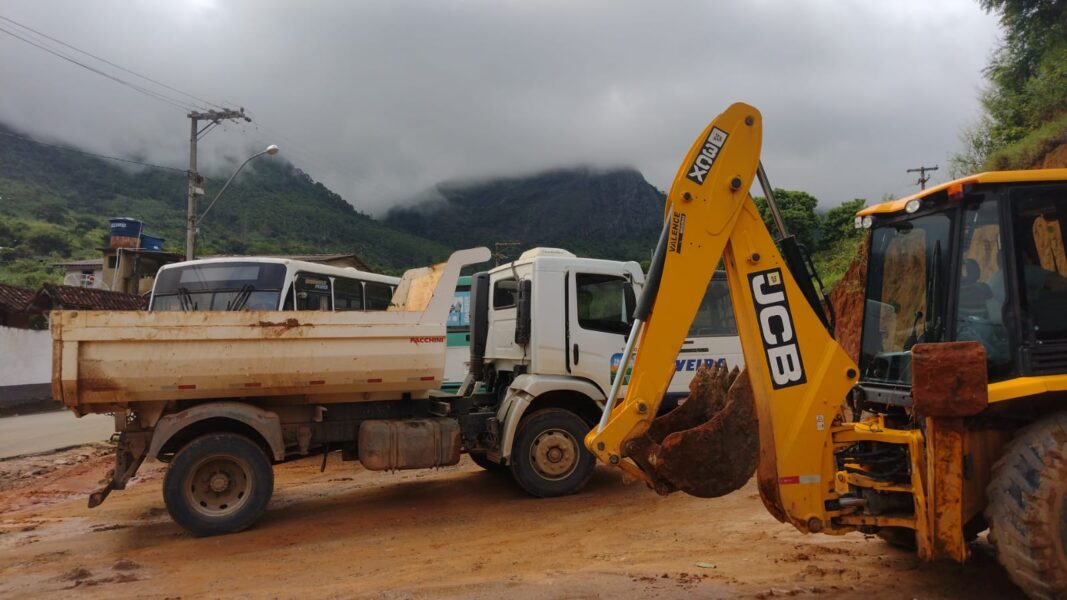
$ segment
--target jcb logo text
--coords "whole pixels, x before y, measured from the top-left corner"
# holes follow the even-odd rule
[[[778,389],[806,383],[806,377],[780,269],[771,270],[749,274],[750,285],[757,314],[760,332],[774,389]]]

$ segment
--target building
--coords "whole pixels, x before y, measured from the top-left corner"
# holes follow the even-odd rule
[[[141,310],[145,308],[145,299],[142,295],[124,293],[92,288],[50,284],[46,282],[28,303],[28,308],[39,313],[47,313],[53,310],[103,310],[118,311]]]
[[[24,329],[32,328],[32,317],[41,313],[29,311],[27,307],[34,294],[32,289],[0,284],[0,326]]]

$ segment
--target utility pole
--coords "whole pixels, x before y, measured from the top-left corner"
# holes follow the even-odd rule
[[[243,106],[238,110],[226,110],[201,112],[193,111],[187,115],[191,122],[190,137],[190,154],[189,169],[187,173],[187,215],[186,238],[186,260],[193,260],[195,256],[195,250],[197,215],[197,197],[205,193],[200,185],[204,179],[197,173],[197,141],[215,126],[225,120],[232,120],[236,121],[240,119],[251,122],[250,118],[245,115]],[[199,121],[206,121],[203,129],[199,128]]]
[[[907,169],[907,172],[912,173],[918,172],[920,175],[916,183],[920,185],[921,190],[925,190],[925,185],[931,177],[926,174],[929,171],[936,171],[939,167],[936,165],[932,167],[928,167],[922,166],[918,168]]]

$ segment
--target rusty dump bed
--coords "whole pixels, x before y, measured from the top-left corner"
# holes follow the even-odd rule
[[[106,412],[138,402],[253,397],[274,397],[299,402],[323,403],[399,399],[408,394],[413,398],[425,398],[442,383],[445,354],[445,324],[461,267],[489,259],[487,248],[456,251],[445,265],[408,271],[398,287],[390,311],[376,312],[136,312],[62,311],[52,312],[53,358],[53,397],[78,413]]]

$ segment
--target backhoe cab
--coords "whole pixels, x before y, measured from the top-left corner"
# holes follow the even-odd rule
[[[1067,464],[1062,459],[1067,439],[1067,169],[985,173],[945,184],[911,197],[866,208],[857,215],[856,225],[869,231],[858,362],[833,339],[834,314],[818,292],[812,267],[783,225],[760,162],[761,116],[754,107],[735,103],[703,130],[683,162],[666,201],[664,230],[637,311],[626,354],[637,353],[624,399],[617,380],[600,424],[585,441],[599,459],[621,467],[662,493],[680,490],[700,496],[719,496],[743,486],[755,470],[763,504],[778,518],[808,533],[874,532],[895,543],[912,545],[924,559],[967,559],[969,539],[989,525],[1002,562],[1018,585],[1034,597],[1067,593]],[[720,259],[724,262],[747,370],[710,369],[694,380],[689,402],[659,419],[652,419],[670,377],[670,366],[713,269]],[[781,235],[773,240],[747,191],[758,178]]]

